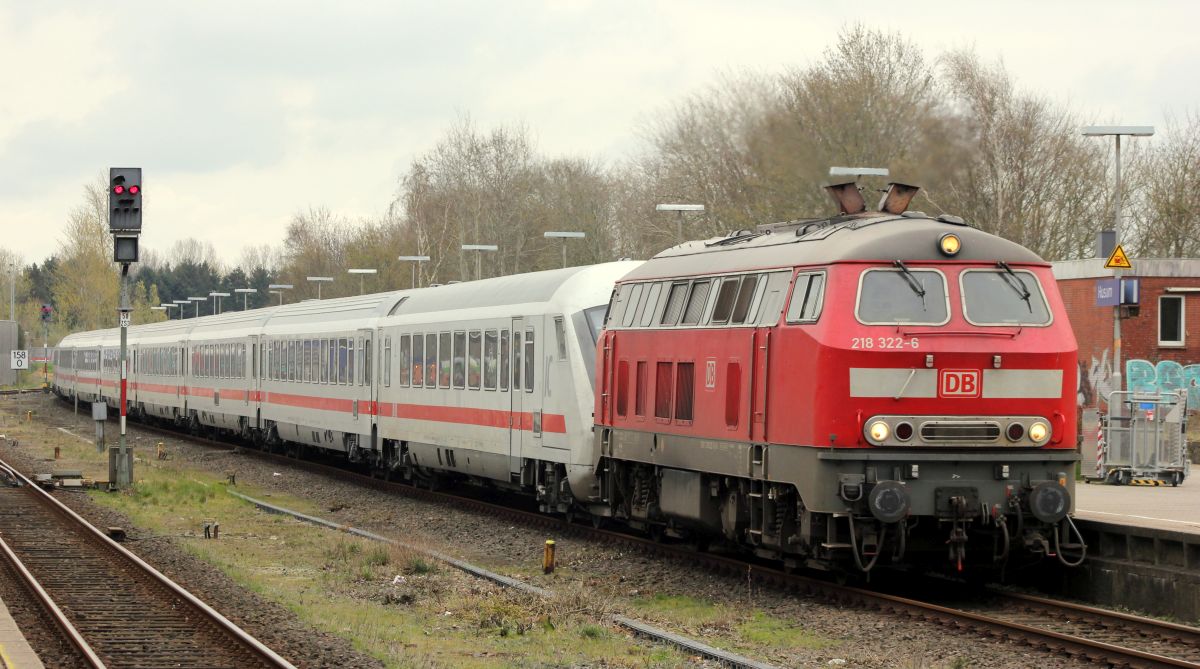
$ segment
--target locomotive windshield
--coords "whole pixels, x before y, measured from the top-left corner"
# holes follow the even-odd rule
[[[933,270],[911,269],[903,265],[896,269],[870,269],[863,272],[860,283],[857,307],[857,319],[864,324],[899,324],[904,323],[934,325],[940,325],[948,322],[948,299],[944,276],[939,272]]]
[[[973,325],[1047,325],[1050,321],[1049,310],[1038,278],[1030,272],[1022,270],[1012,270],[1005,266],[998,270],[966,270],[960,275],[965,317]]]

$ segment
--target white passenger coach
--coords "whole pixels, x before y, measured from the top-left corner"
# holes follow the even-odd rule
[[[294,450],[317,449],[340,453],[352,461],[432,485],[443,477],[469,477],[498,485],[535,489],[545,510],[567,511],[573,501],[596,496],[592,426],[595,346],[614,283],[641,263],[616,262],[425,288],[295,304],[138,326],[129,329],[128,411],[133,417],[168,422],[199,432],[233,433],[269,448]],[[67,335],[54,353],[57,372],[53,389],[63,397],[117,404],[119,396],[118,329]]]

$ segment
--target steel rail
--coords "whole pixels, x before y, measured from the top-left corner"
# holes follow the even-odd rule
[[[215,439],[180,433],[157,427],[148,427],[153,431],[205,445],[215,445],[226,450],[238,450],[254,457],[417,499],[449,504],[470,510],[517,520],[536,527],[553,528],[573,535],[614,541],[642,551],[705,567],[712,571],[758,579],[789,591],[808,594],[839,604],[851,604],[869,609],[885,610],[952,628],[980,629],[993,636],[1012,639],[1074,657],[1085,657],[1092,661],[1106,661],[1118,666],[1154,668],[1165,667],[1200,669],[1197,663],[1085,638],[932,603],[833,583],[734,558],[679,547],[624,533],[590,527],[544,514],[512,508],[475,499],[384,480],[338,467],[242,447]],[[1148,627],[1167,637],[1166,631],[1180,634],[1180,628],[1200,637],[1200,629],[1063,602],[1024,596],[1063,611],[1106,617],[1118,623]]]
[[[46,611],[71,644],[82,656],[87,665],[93,669],[106,669],[106,665],[99,657],[46,591],[11,548],[4,540],[0,538],[0,547],[6,560],[20,576],[22,584],[30,591],[34,598]]]
[[[139,571],[149,576],[159,585],[164,587],[184,601],[203,617],[216,625],[267,665],[281,669],[297,669],[291,663],[226,618],[217,611],[133,553],[101,532],[71,509],[45,491],[10,465],[0,460],[0,467],[10,473],[28,489],[34,497],[68,520],[91,538],[122,557]]]

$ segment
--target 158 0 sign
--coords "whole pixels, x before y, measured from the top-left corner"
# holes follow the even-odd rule
[[[10,369],[17,370],[27,370],[29,367],[29,356],[27,350],[12,350],[10,357]]]

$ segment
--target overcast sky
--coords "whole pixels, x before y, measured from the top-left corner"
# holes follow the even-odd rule
[[[482,130],[498,124],[526,123],[544,154],[590,156],[613,162],[639,149],[638,126],[726,70],[744,68],[770,72],[815,61],[848,23],[898,31],[933,55],[971,45],[987,60],[1002,59],[1021,87],[1062,100],[1094,122],[1161,125],[1169,114],[1200,109],[1199,2],[1174,2],[871,2],[647,2],[591,1],[543,2],[221,2],[0,2],[0,244],[36,262],[55,252],[67,213],[81,202],[82,186],[116,165],[143,167],[146,196],[143,244],[164,251],[177,239],[193,236],[213,243],[226,262],[235,262],[244,244],[278,243],[293,212],[319,204],[352,218],[384,212],[411,158],[429,150],[454,119],[468,113]]]

